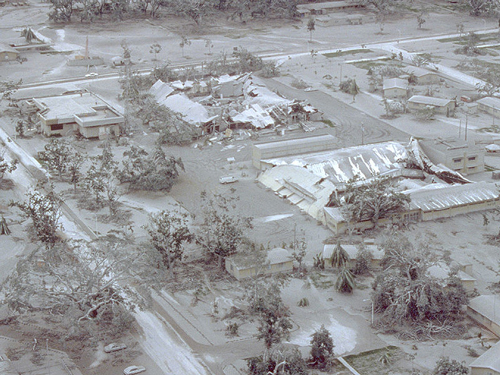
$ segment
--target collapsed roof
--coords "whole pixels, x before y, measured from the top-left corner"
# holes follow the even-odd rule
[[[403,162],[407,159],[408,155],[405,147],[397,142],[383,142],[385,143],[372,144],[308,154],[296,155],[270,159],[265,160],[266,163],[277,166],[282,165],[293,165],[303,167],[320,177],[328,179],[335,184],[342,184],[347,182],[357,176],[362,179],[367,179],[382,175],[394,174],[404,168]]]

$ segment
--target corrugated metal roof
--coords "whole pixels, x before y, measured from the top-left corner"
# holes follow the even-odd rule
[[[480,203],[486,201],[498,199],[499,195],[498,187],[493,183],[489,183],[482,181],[482,182],[451,186],[442,184],[432,184],[417,190],[408,190],[405,193],[410,195],[411,200],[410,205],[410,209],[420,209],[424,212],[443,210],[464,205]]]
[[[320,177],[327,178],[334,183],[344,183],[356,176],[365,179],[399,170],[403,167],[401,162],[407,158],[406,148],[401,144],[394,142],[384,142],[384,143],[365,145],[329,151],[285,157],[264,160],[264,162],[274,165],[293,165],[303,167]]]

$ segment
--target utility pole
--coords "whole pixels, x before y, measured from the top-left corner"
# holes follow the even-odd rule
[[[364,122],[361,122],[361,129],[362,141],[362,145],[364,145],[364,133],[365,129],[364,126]]]
[[[468,114],[466,114],[465,132],[465,141],[467,141],[468,124]]]

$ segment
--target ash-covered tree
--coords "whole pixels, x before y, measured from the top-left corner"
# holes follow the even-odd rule
[[[38,248],[21,260],[11,274],[0,287],[4,295],[4,300],[12,310],[18,313],[38,311],[45,311],[65,317],[67,325],[81,325],[91,321],[97,323],[100,330],[106,328],[107,324],[122,323],[122,312],[133,309],[141,300],[132,289],[118,285],[125,285],[136,278],[135,272],[148,266],[144,261],[143,252],[136,251],[123,240],[102,239],[93,242],[77,241],[59,244],[50,250]],[[39,258],[44,260],[43,266],[37,265]]]
[[[454,323],[463,319],[462,307],[468,300],[464,288],[453,274],[447,280],[439,280],[429,275],[427,270],[436,260],[433,253],[426,244],[418,244],[416,248],[406,237],[399,235],[393,235],[382,244],[385,254],[381,264],[384,270],[377,277],[373,285],[374,291],[372,295],[375,311],[381,313],[381,323],[385,324],[405,326],[410,325],[417,328],[426,325],[427,329],[432,329],[432,325],[450,326]],[[434,332],[428,331],[429,336]]]
[[[150,215],[148,224],[144,227],[148,233],[150,242],[159,254],[161,254],[162,264],[157,264],[156,267],[165,267],[169,270],[170,276],[174,275],[173,270],[177,261],[182,260],[183,254],[183,245],[192,241],[193,237],[188,227],[187,215],[179,212],[172,212],[165,210]]]
[[[372,257],[372,255],[370,251],[366,249],[365,243],[361,243],[358,248],[358,251],[356,256],[355,263],[353,269],[353,275],[365,275],[369,274],[370,270],[370,264]]]
[[[281,344],[275,346],[268,352],[261,356],[248,359],[247,361],[248,371],[250,375],[276,375],[280,374],[285,375],[308,375],[307,365],[298,349],[286,346]]]
[[[334,355],[334,345],[333,340],[329,331],[328,331],[323,324],[318,330],[313,333],[311,341],[311,347],[310,358],[309,362],[313,367],[322,369],[326,367],[330,366],[332,360]]]
[[[306,251],[307,247],[307,243],[304,238],[300,239],[296,239],[293,241],[287,246],[286,245],[283,247],[287,247],[292,250],[292,254],[291,255],[294,260],[298,263],[298,272],[301,273],[304,271],[303,261],[307,253]]]
[[[408,206],[410,199],[408,195],[397,191],[394,184],[389,177],[382,177],[378,176],[369,181],[361,183],[358,178],[352,179],[346,183],[344,194],[338,194],[335,190],[331,195],[327,206],[332,207],[344,207],[352,213],[352,219],[356,222],[367,221],[371,221],[376,225],[379,219],[385,218],[397,213],[401,212]]]
[[[31,220],[37,237],[47,248],[51,248],[59,239],[57,231],[61,226],[59,222],[61,214],[61,206],[62,202],[53,191],[51,191],[45,194],[37,190],[31,190],[26,195],[26,201],[22,202],[21,201],[11,202],[9,205],[20,209],[25,216]]]
[[[427,13],[426,11],[422,11],[417,15],[417,19],[418,29],[421,29],[423,24],[426,22],[425,16],[426,18]]]
[[[82,178],[82,174],[81,169],[83,165],[86,160],[86,156],[78,152],[76,152],[71,155],[67,167],[70,179],[69,182],[73,184],[74,190],[75,192],[77,189],[77,187],[80,182]]]
[[[149,53],[154,54],[154,61],[157,61],[157,55],[160,53],[162,49],[161,45],[157,42],[154,42],[150,47]]]
[[[348,261],[349,261],[349,256],[345,249],[342,247],[339,240],[333,250],[330,258],[330,262],[331,266],[338,269],[342,268],[346,266]]]
[[[85,175],[81,180],[81,185],[85,191],[86,191],[93,197],[92,204],[88,205],[90,209],[98,209],[107,204],[111,216],[116,213],[116,209],[118,198],[118,192],[117,163],[114,159],[110,144],[106,142],[102,154],[91,158],[92,162]]]
[[[5,173],[12,173],[13,171],[17,169],[18,161],[17,159],[14,159],[9,162],[5,160],[4,156],[0,154],[0,180],[4,179]]]
[[[50,20],[57,22],[70,22],[73,13],[73,9],[74,1],[72,0],[50,0],[51,6],[51,10],[48,15]]]
[[[237,199],[232,196],[226,195],[218,195],[210,196],[205,192],[201,192],[201,202],[202,210],[201,217],[202,221],[195,236],[196,242],[203,248],[208,259],[212,260],[216,259],[220,268],[224,269],[224,262],[225,258],[236,253],[244,238],[245,229],[252,229],[251,218],[241,217],[233,213]]]
[[[339,273],[335,285],[335,289],[337,292],[344,293],[352,293],[355,287],[355,283],[353,274],[352,273],[348,268],[344,267],[343,267]]]
[[[447,357],[441,357],[437,362],[432,374],[435,375],[465,375],[469,374],[469,369],[465,363],[466,362],[459,362],[455,360],[451,360]]]
[[[50,171],[54,171],[57,172],[59,178],[62,182],[63,175],[67,170],[69,161],[70,161],[72,154],[69,143],[67,141],[55,138],[51,138],[49,142],[44,147],[44,151],[40,151],[38,154],[38,158],[43,165]]]
[[[491,14],[498,10],[500,6],[498,2],[490,0],[463,0],[464,4],[468,6],[470,10],[470,14],[474,16],[478,16],[486,14]]]
[[[130,149],[124,152],[123,167],[119,176],[120,182],[129,184],[129,190],[170,191],[180,174],[180,170],[184,170],[184,166],[181,159],[166,154],[161,145],[157,144],[152,154],[148,154],[144,149],[132,145]]]
[[[257,339],[263,341],[267,352],[271,349],[272,346],[280,343],[284,340],[289,339],[292,322],[290,318],[291,314],[288,306],[286,306],[282,300],[280,286],[276,281],[269,284],[257,283],[255,286],[255,292],[249,293],[249,304],[250,312],[258,316],[258,328]]]
[[[17,135],[19,138],[23,138],[25,137],[25,133],[26,127],[25,122],[22,120],[18,120],[16,124],[15,130]]]
[[[205,17],[209,16],[214,10],[216,5],[214,0],[170,0],[169,5],[174,12],[179,15],[182,15],[191,19],[194,21],[197,27],[201,26]]]

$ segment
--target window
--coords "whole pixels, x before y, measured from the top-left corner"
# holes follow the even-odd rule
[[[50,125],[51,131],[58,130],[62,130],[63,128],[63,124],[53,124],[55,125]]]
[[[472,167],[468,167],[468,171],[470,172],[475,170],[477,168],[474,166]]]
[[[475,161],[476,160],[476,156],[470,156],[469,158],[468,156],[468,161]]]
[[[405,222],[418,222],[420,218],[420,216],[419,212],[414,212],[412,213],[406,214],[405,213],[403,218]]]
[[[454,158],[452,159],[454,163],[458,163],[462,162],[462,158]]]

